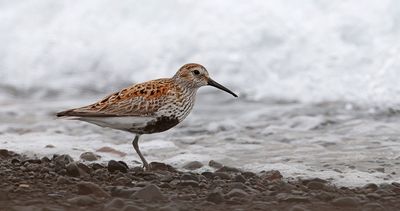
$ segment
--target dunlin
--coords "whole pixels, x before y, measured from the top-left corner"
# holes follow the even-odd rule
[[[136,134],[132,144],[134,148],[141,160],[145,169],[149,169],[149,165],[139,149],[138,143],[140,135],[162,132],[172,128],[185,119],[193,107],[197,91],[200,87],[208,85],[213,86],[229,93],[236,97],[237,95],[225,87],[211,79],[206,69],[200,64],[191,63],[183,65],[172,78],[166,78],[154,80],[130,86],[108,96],[94,104],[57,113],[58,118],[64,116],[91,123],[101,126],[130,132]]]

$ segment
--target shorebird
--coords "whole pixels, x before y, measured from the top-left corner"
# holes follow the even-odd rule
[[[93,104],[86,106],[68,110],[57,113],[57,117],[68,117],[71,119],[80,120],[101,126],[130,132],[136,134],[132,142],[133,147],[139,156],[145,169],[149,169],[149,165],[140,150],[138,145],[139,137],[144,134],[151,134],[165,131],[175,126],[185,119],[193,108],[197,91],[200,87],[210,85],[227,92],[237,98],[237,95],[222,85],[211,79],[206,68],[199,64],[191,63],[182,66],[172,78],[164,78],[150,81],[130,86],[112,94]]]

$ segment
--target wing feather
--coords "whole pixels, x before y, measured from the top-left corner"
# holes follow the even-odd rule
[[[161,107],[166,103],[169,91],[174,88],[171,79],[159,79],[138,84],[125,88],[118,92],[112,94],[93,104],[78,108],[72,109],[57,113],[57,117],[66,116],[89,117],[108,117],[131,116],[152,116]]]

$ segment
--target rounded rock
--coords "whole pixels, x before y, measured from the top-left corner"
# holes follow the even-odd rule
[[[139,190],[133,194],[132,195],[133,198],[139,198],[144,200],[148,202],[151,202],[160,201],[164,199],[164,197],[160,189],[156,185],[152,184],[149,185]]]
[[[128,171],[128,167],[120,162],[118,162],[114,160],[110,160],[108,163],[107,168],[110,173],[116,172],[119,171],[125,173],[129,172]]]
[[[101,156],[96,154],[92,152],[85,152],[80,155],[80,159],[84,160],[85,161],[95,161],[100,159],[101,157]]]
[[[333,205],[343,207],[355,207],[359,205],[360,203],[358,199],[353,197],[341,197],[334,199],[332,202]]]

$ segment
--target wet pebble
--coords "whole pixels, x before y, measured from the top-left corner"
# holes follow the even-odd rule
[[[115,172],[120,171],[124,173],[127,173],[128,171],[128,166],[124,163],[120,161],[118,162],[114,160],[110,160],[108,163],[107,168],[110,173],[111,173]]]
[[[70,155],[64,154],[62,155],[55,155],[53,156],[53,160],[55,164],[55,165],[63,167],[70,163],[74,161],[72,157]]]
[[[131,198],[137,198],[142,199],[148,202],[153,202],[160,201],[164,199],[164,197],[161,191],[158,186],[154,185],[155,184],[151,184],[139,190],[133,194]]]
[[[222,164],[213,160],[210,160],[208,165],[213,168],[218,169],[222,168],[224,166]]]
[[[84,160],[85,161],[95,161],[100,159],[101,157],[101,156],[96,154],[92,152],[85,152],[80,155],[80,159]]]
[[[173,172],[177,172],[175,168],[174,168],[170,165],[163,163],[156,162],[152,162],[149,164],[152,171],[164,171]]]
[[[80,182],[77,184],[78,188],[78,194],[83,195],[93,194],[94,195],[100,197],[109,197],[110,195],[100,187],[96,184],[91,182]]]
[[[193,161],[188,163],[187,163],[184,165],[183,166],[184,169],[191,170],[195,170],[200,168],[204,166],[201,162],[197,161]]]
[[[226,166],[224,166],[215,171],[218,172],[226,172],[237,173],[241,171],[238,169],[238,168]]]
[[[345,207],[355,207],[359,205],[360,203],[358,199],[354,197],[340,197],[333,200],[332,199],[332,204],[336,206]]]
[[[270,181],[279,180],[283,178],[283,177],[279,171],[275,170],[272,170],[270,171],[263,172],[261,176],[259,176],[263,179],[262,180],[266,181]]]

